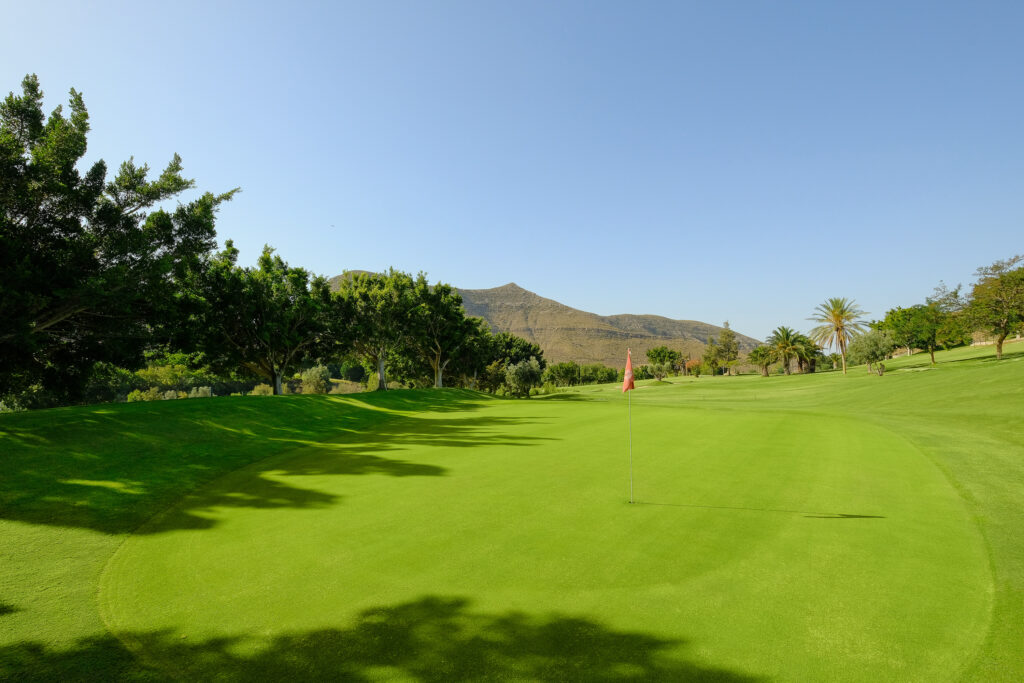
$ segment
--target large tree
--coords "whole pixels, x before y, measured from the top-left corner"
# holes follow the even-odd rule
[[[723,323],[723,328],[718,341],[719,348],[718,353],[719,361],[730,373],[738,360],[739,356],[739,347],[737,338],[735,333],[730,327],[728,321]]]
[[[815,314],[809,319],[820,324],[811,330],[810,337],[823,346],[834,346],[842,356],[843,374],[847,373],[846,354],[848,345],[853,336],[860,333],[864,330],[864,325],[859,319],[865,314],[852,299],[833,297],[816,307]]]
[[[198,277],[201,312],[194,323],[201,332],[200,343],[215,365],[225,368],[243,367],[271,381],[274,394],[281,394],[283,379],[296,369],[303,360],[318,357],[342,335],[337,325],[343,322],[332,299],[327,281],[322,277],[313,277],[304,269],[290,266],[269,247],[265,247],[255,268],[237,266],[238,251],[229,239],[224,250],[212,260],[207,270]]]
[[[773,350],[775,356],[781,362],[785,374],[791,374],[790,361],[796,355],[799,348],[800,340],[801,335],[791,328],[784,326],[779,326],[772,333],[765,343]]]
[[[448,284],[441,283],[431,286],[422,272],[414,282],[412,296],[415,304],[410,311],[409,341],[433,371],[434,387],[439,388],[443,386],[443,374],[451,362],[458,359],[460,351],[473,340],[473,336],[479,325],[478,321],[466,317],[460,294]]]
[[[986,331],[995,337],[996,357],[1001,360],[1003,343],[1009,334],[1020,330],[1024,324],[1024,266],[1020,265],[1024,260],[1024,255],[1017,255],[1009,259],[995,262],[989,266],[979,268],[976,272],[977,281],[973,286],[968,307],[968,316],[976,328]]]
[[[776,355],[773,347],[766,345],[759,345],[750,351],[747,357],[747,361],[758,368],[763,376],[768,377],[770,367],[776,360]]]
[[[34,74],[23,79],[21,95],[10,94],[0,105],[0,322],[0,381],[5,393],[16,393],[31,385],[41,386],[57,402],[77,401],[93,363],[103,360],[134,368],[142,364],[142,352],[155,338],[175,326],[176,298],[182,277],[215,247],[215,212],[234,193],[208,194],[171,210],[153,208],[195,185],[183,176],[181,160],[176,154],[158,178],[149,178],[149,167],[128,160],[110,181],[104,160],[97,161],[82,175],[77,166],[86,152],[89,117],[82,96],[72,88],[67,115],[59,105],[47,118],[43,112],[43,93]]]
[[[414,293],[414,281],[409,274],[391,269],[387,274],[367,273],[358,273],[342,281],[338,296],[347,303],[352,317],[352,344],[357,356],[377,369],[377,390],[387,390],[387,367],[389,362],[407,349],[413,329],[413,309],[418,305]]]
[[[493,360],[500,360],[504,366],[512,365],[535,358],[543,371],[546,367],[546,362],[543,356],[543,352],[539,346],[523,338],[508,332],[503,332],[493,335],[491,341],[491,354]]]

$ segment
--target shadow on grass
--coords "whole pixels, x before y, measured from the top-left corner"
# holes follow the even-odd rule
[[[13,613],[20,610],[16,607],[7,603],[0,601],[0,616],[2,616]]]
[[[594,402],[596,401],[607,402],[607,398],[598,398],[577,393],[557,393],[544,396],[538,396],[533,400],[548,401],[565,401],[588,402]]]
[[[198,486],[210,484],[196,500],[189,499],[157,525],[147,525],[143,532],[209,528],[217,522],[194,512],[197,508],[224,507],[281,508],[321,508],[342,502],[333,494],[294,486],[263,475],[379,475],[397,477],[445,476],[445,467],[408,461],[399,454],[420,446],[469,447],[484,445],[532,446],[543,440],[514,433],[516,428],[531,419],[468,414],[493,400],[472,391],[442,390],[438,391],[399,391],[353,397],[298,396],[203,399],[72,408],[6,415],[0,421],[0,450],[3,454],[4,477],[0,478],[0,518],[39,524],[90,529],[113,534],[130,532]],[[252,477],[216,480],[224,474],[249,465]],[[457,410],[467,415],[446,417]]]
[[[363,681],[399,678],[431,682],[474,680],[605,681],[713,681],[737,683],[758,680],[752,677],[679,658],[679,651],[687,643],[642,633],[616,631],[588,619],[556,614],[537,616],[516,612],[489,614],[470,612],[468,599],[427,596],[408,603],[365,610],[352,626],[280,635],[265,644],[240,636],[197,642],[167,631],[125,634],[123,638],[159,668],[158,672],[142,669],[112,637],[87,639],[68,650],[52,650],[37,642],[24,642],[0,649],[0,678],[50,680],[97,678],[129,680],[158,677],[170,679],[240,681],[271,680],[330,680]]]
[[[726,506],[718,506],[695,504],[667,503],[636,501],[633,505],[644,505],[691,508],[705,509],[781,513],[800,515],[809,518],[834,519],[885,519],[886,516],[822,512],[813,512],[785,509]]]

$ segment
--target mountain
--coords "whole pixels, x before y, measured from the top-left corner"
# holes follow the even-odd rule
[[[540,296],[513,283],[490,289],[459,289],[467,315],[484,318],[494,332],[510,332],[537,344],[543,349],[545,359],[551,363],[571,360],[581,363],[601,363],[614,367],[624,366],[626,347],[636,351],[638,365],[646,362],[645,354],[648,349],[663,345],[682,352],[683,356],[699,357],[709,337],[719,338],[723,328],[698,321],[675,320],[659,316],[626,314],[603,316],[579,310]],[[741,351],[748,351],[761,342],[736,332]],[[344,278],[367,271],[352,270],[330,279],[332,289],[336,290]]]
[[[483,317],[495,332],[507,331],[539,344],[549,362],[572,360],[581,363],[600,363],[615,367],[623,365],[627,346],[637,352],[637,362],[644,363],[647,349],[664,345],[699,358],[708,337],[720,337],[723,328],[698,321],[675,320],[659,316],[626,314],[602,316],[572,308],[509,283],[500,287],[479,290],[459,289],[467,315]],[[748,351],[761,342],[755,339],[736,333],[741,351]]]

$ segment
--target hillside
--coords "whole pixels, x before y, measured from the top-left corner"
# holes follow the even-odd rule
[[[467,314],[484,318],[495,331],[509,331],[539,344],[550,362],[572,360],[582,363],[600,362],[610,366],[623,365],[625,348],[632,347],[639,361],[645,361],[644,354],[650,348],[665,345],[696,357],[700,355],[709,336],[718,337],[723,328],[698,321],[674,320],[660,316],[626,314],[603,316],[572,308],[524,289],[513,283],[499,287],[479,290],[459,289]],[[742,351],[749,350],[758,344],[758,340],[736,333]]]

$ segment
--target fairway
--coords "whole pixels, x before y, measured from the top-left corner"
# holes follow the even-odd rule
[[[1020,677],[1021,571],[1019,551],[1021,467],[1022,354],[1012,348],[1002,364],[970,358],[974,351],[952,352],[933,370],[914,356],[882,378],[863,372],[785,377],[680,378],[639,387],[632,395],[635,504],[629,505],[626,399],[614,386],[527,400],[501,400],[466,391],[396,392],[383,396],[215,399],[205,415],[198,400],[159,404],[64,410],[80,439],[89,420],[141,425],[141,415],[164,409],[168,431],[193,425],[176,457],[206,474],[213,470],[203,442],[266,444],[269,455],[206,477],[183,466],[158,478],[81,475],[109,512],[135,494],[152,508],[129,533],[101,515],[78,533],[96,542],[82,589],[115,639],[94,652],[51,631],[53,653],[73,651],[97,664],[121,643],[136,657],[117,665],[155,677],[236,680],[341,676],[358,680],[538,679],[543,680],[1014,680]],[[7,569],[2,594],[16,609],[1,615],[27,641],[33,625],[28,559],[20,558],[21,573]],[[68,509],[59,525],[7,492],[3,534],[75,527]],[[3,416],[8,443],[27,445],[42,429],[41,414]],[[71,657],[48,670],[79,666]],[[7,641],[6,655],[28,656]],[[266,424],[271,408],[289,412]],[[175,475],[183,478],[181,493],[172,496]],[[81,447],[77,459],[95,467]]]

